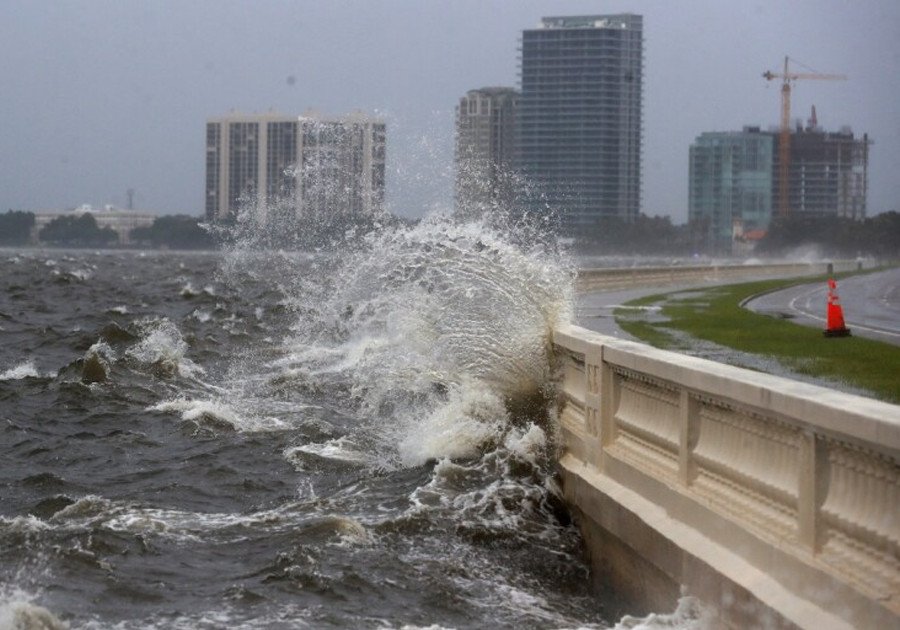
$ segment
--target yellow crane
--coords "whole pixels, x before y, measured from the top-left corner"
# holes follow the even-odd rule
[[[785,56],[784,63],[784,69],[782,73],[767,71],[762,75],[766,80],[783,79],[781,91],[781,120],[779,144],[779,187],[778,210],[780,216],[786,216],[789,212],[789,188],[788,184],[790,160],[790,113],[791,85],[792,81],[809,79],[822,80],[846,80],[847,76],[840,74],[825,74],[814,72],[792,72],[789,68],[790,57]]]

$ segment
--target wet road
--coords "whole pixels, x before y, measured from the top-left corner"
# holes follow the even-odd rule
[[[842,306],[846,324],[854,335],[900,345],[900,267],[885,271],[843,279],[838,282],[837,291]],[[825,329],[826,319],[827,285],[822,282],[799,285],[752,299],[745,306],[755,312],[788,318],[797,323]]]

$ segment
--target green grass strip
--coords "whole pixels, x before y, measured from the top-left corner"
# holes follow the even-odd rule
[[[793,371],[817,377],[830,377],[869,391],[876,397],[891,402],[900,403],[900,347],[886,343],[859,337],[827,338],[818,329],[755,313],[741,307],[740,303],[749,297],[793,285],[817,281],[816,277],[761,281],[647,296],[625,303],[626,307],[646,307],[654,305],[662,307],[654,317],[646,310],[622,308],[614,312],[617,324],[628,333],[656,347],[680,350],[678,339],[669,332],[674,330],[743,352],[774,358]]]

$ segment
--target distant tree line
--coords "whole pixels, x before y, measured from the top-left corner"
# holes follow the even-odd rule
[[[63,215],[52,220],[38,232],[38,238],[41,242],[56,246],[73,247],[106,247],[118,241],[118,235],[113,229],[108,227],[100,228],[92,214],[86,213],[75,216],[71,215]]]
[[[817,246],[824,256],[851,258],[858,256],[872,256],[884,259],[900,260],[900,212],[890,211],[860,221],[844,218],[795,215],[774,219],[766,235],[757,246],[756,253],[776,255],[789,254],[791,250],[803,246]]]
[[[200,225],[201,218],[184,215],[170,215],[158,217],[151,226],[135,228],[130,233],[131,239],[137,244],[159,248],[182,249],[214,249],[217,245],[217,241],[209,232]]]
[[[200,225],[201,218],[183,215],[159,216],[151,226],[132,229],[130,239],[137,245],[145,247],[181,249],[214,249],[218,241]],[[48,245],[64,247],[109,247],[117,245],[120,236],[110,227],[101,228],[91,212],[78,215],[62,215],[53,219],[37,232],[38,242]],[[10,210],[4,214],[0,214],[0,246],[23,246],[29,244],[36,221],[35,213]]]
[[[860,221],[842,218],[796,215],[774,218],[766,236],[756,246],[755,254],[772,255],[788,255],[797,247],[816,246],[824,256],[845,257],[872,256],[884,259],[900,259],[900,212],[891,211]],[[669,217],[653,217],[641,214],[633,222],[608,216],[579,231],[575,238],[575,249],[583,253],[687,256],[697,253],[706,253],[706,225],[674,225]],[[259,245],[271,247],[316,247],[339,236],[341,241],[350,231],[358,237],[374,228],[375,218],[347,223],[346,218],[334,218],[330,221],[319,220],[315,226],[295,223],[275,214]],[[178,249],[215,249],[221,241],[201,225],[202,218],[184,215],[159,216],[151,226],[132,229],[131,239],[137,246]],[[118,241],[117,233],[110,228],[100,228],[90,212],[79,215],[63,215],[52,220],[38,232],[38,240],[49,245],[69,247],[109,247]],[[35,213],[10,210],[0,216],[0,246],[20,246],[28,244],[35,225]],[[381,225],[404,222],[399,218],[387,215],[378,218]]]
[[[753,255],[788,255],[799,247],[815,246],[823,256],[850,258],[858,256],[871,256],[884,259],[900,259],[900,212],[890,211],[860,221],[844,218],[796,215],[773,219],[766,236],[758,243]],[[708,226],[700,222],[693,224],[673,225],[669,217],[652,217],[642,214],[633,221],[626,221],[617,217],[604,218],[579,232],[575,238],[575,249],[582,253],[687,256],[697,253],[709,254],[722,252],[709,251]]]
[[[624,254],[690,255],[698,251],[703,240],[702,235],[688,225],[674,225],[669,217],[651,216],[641,214],[631,222],[618,217],[604,217],[593,224],[579,231],[575,238],[575,248],[583,253]]]
[[[14,246],[27,244],[29,240],[31,231],[35,223],[35,213],[10,210],[4,214],[0,214],[0,245]]]

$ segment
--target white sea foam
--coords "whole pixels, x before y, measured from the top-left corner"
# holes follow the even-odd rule
[[[310,455],[323,459],[359,464],[372,463],[372,457],[358,445],[345,436],[322,443],[313,443],[289,448],[284,451],[285,458],[302,468],[302,461],[305,455]]]
[[[349,386],[350,401],[367,420],[365,430],[376,437],[382,464],[412,466],[437,457],[473,457],[484,444],[502,440],[510,420],[505,408],[506,401],[544,388],[550,379],[549,337],[553,324],[571,317],[572,275],[557,252],[538,241],[513,244],[517,235],[504,235],[483,221],[460,223],[444,217],[432,217],[411,228],[384,229],[373,233],[322,281],[321,291],[306,285],[307,293],[296,297],[294,307],[301,316],[284,346],[284,357],[268,364],[282,373],[303,373],[309,379],[341,380]]]
[[[37,369],[33,360],[28,360],[0,374],[0,380],[20,380],[26,378],[40,378],[44,376]]]
[[[686,630],[710,630],[721,626],[713,610],[694,597],[688,596],[683,596],[679,600],[675,611],[669,614],[653,613],[644,617],[625,616],[616,624],[613,630],[663,630],[667,629]]]
[[[208,400],[193,400],[181,398],[160,403],[149,407],[149,411],[173,412],[180,413],[183,420],[188,421],[198,421],[204,418],[219,423],[226,424],[231,428],[235,428],[243,423],[240,418],[228,405],[220,402]]]
[[[109,309],[109,312],[124,315],[128,313],[128,309],[126,305],[118,305]]]
[[[68,272],[70,276],[78,280],[83,282],[89,280],[93,275],[92,271],[85,269],[79,269],[75,270],[72,270]]]
[[[197,320],[198,322],[203,323],[209,322],[212,318],[212,315],[208,312],[204,310],[200,309],[196,309],[191,313],[191,317]]]
[[[283,420],[272,416],[262,415],[249,409],[237,410],[231,405],[220,400],[206,400],[180,398],[163,402],[149,407],[148,410],[155,411],[179,413],[182,420],[212,427],[224,427],[230,430],[245,431],[269,431],[286,429],[288,425]]]
[[[249,630],[259,629],[263,630],[275,627],[302,630],[308,628],[319,628],[322,624],[313,624],[306,620],[313,614],[310,607],[298,605],[281,605],[270,602],[261,611],[258,607],[253,609],[248,618],[247,606],[224,601],[213,609],[203,611],[180,614],[176,617],[167,612],[152,617],[122,621],[112,624],[104,620],[89,620],[79,625],[80,630],[195,630],[199,628],[239,628]]]
[[[538,459],[542,454],[547,445],[548,441],[545,431],[538,426],[532,423],[525,429],[514,428],[507,433],[504,440],[504,445],[507,450],[524,460],[536,465],[538,464]]]
[[[437,405],[422,417],[401,424],[397,435],[400,460],[406,466],[419,465],[430,459],[445,457],[454,458],[471,457],[477,454],[479,447],[501,433],[508,419],[503,399],[492,390],[480,383],[450,386],[446,402]],[[384,433],[394,433],[386,427]]]
[[[95,495],[87,495],[57,512],[46,521],[33,518],[16,526],[28,528],[26,532],[33,533],[48,529],[77,531],[102,529],[113,531],[156,536],[186,542],[195,542],[208,539],[212,535],[231,542],[244,539],[250,535],[272,534],[276,532],[291,531],[301,538],[331,539],[336,544],[364,544],[369,542],[369,535],[365,526],[356,519],[342,515],[317,512],[315,503],[287,502],[273,509],[244,513],[213,512],[209,513],[140,505],[122,501],[114,501]]]
[[[166,318],[149,320],[140,323],[143,335],[141,340],[127,351],[127,355],[143,363],[155,366],[168,373],[177,374],[190,377],[204,373],[204,369],[186,357],[188,346],[184,340],[177,326]]]
[[[29,534],[36,533],[49,528],[46,522],[32,515],[16,516],[11,518],[0,516],[0,530],[5,534],[11,533],[20,534]]]
[[[35,596],[15,586],[0,584],[0,630],[63,630],[69,628],[68,624],[60,620],[47,609],[35,603]]]

